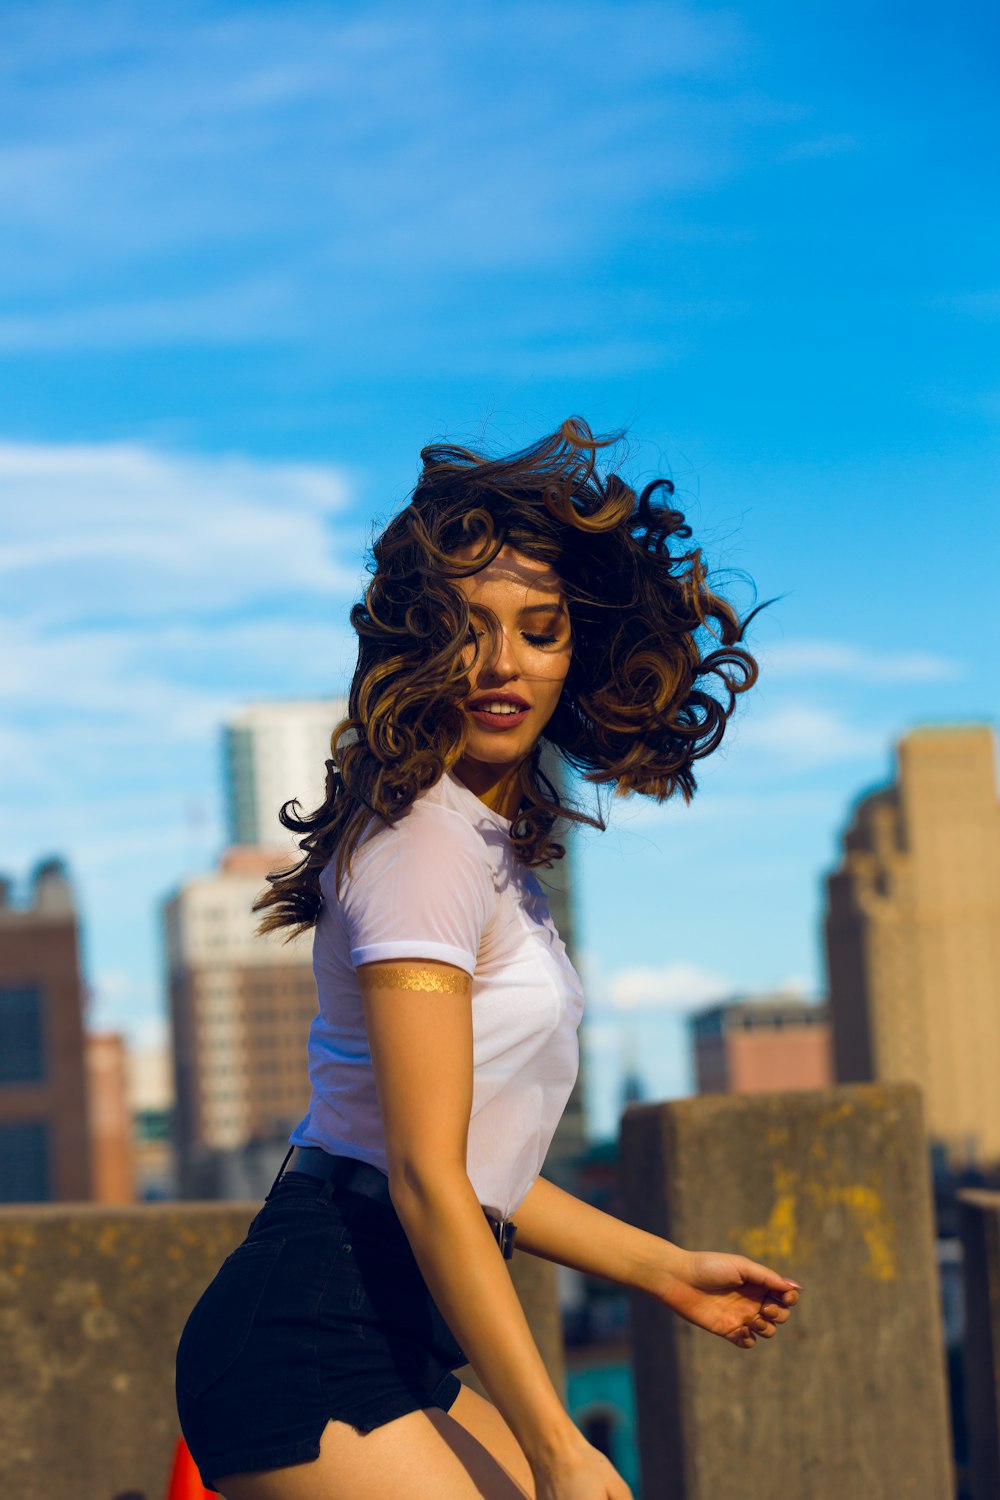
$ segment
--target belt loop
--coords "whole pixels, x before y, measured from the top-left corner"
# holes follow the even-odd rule
[[[284,1174],[285,1169],[294,1149],[294,1145],[290,1145],[279,1170],[265,1198],[265,1202],[269,1201],[272,1194]]]
[[[331,1176],[323,1182],[316,1201],[320,1203],[328,1203],[333,1195],[335,1184],[334,1180]]]

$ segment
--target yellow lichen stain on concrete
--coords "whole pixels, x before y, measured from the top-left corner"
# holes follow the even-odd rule
[[[30,1226],[23,1224],[16,1224],[0,1228],[0,1258],[8,1251],[14,1254],[20,1254],[36,1245],[38,1240],[37,1234]]]
[[[868,1262],[859,1268],[860,1272],[882,1281],[894,1281],[897,1275],[895,1248],[895,1226],[887,1215],[882,1197],[874,1187],[856,1183],[847,1185],[824,1184],[810,1184],[807,1189],[820,1209],[838,1206],[846,1208],[860,1231],[868,1253]]]
[[[797,1237],[796,1172],[778,1165],[774,1174],[775,1201],[766,1224],[733,1233],[744,1251],[750,1258],[765,1262],[789,1260],[795,1251]]]
[[[816,1130],[823,1130],[852,1115],[855,1107],[851,1101],[843,1100],[822,1113],[817,1122]]]
[[[796,1260],[800,1265],[810,1259],[814,1248],[808,1236],[802,1236],[800,1204],[804,1194],[814,1211],[807,1218],[811,1222],[833,1207],[845,1209],[859,1232],[867,1253],[867,1260],[855,1269],[880,1281],[893,1281],[898,1275],[895,1249],[896,1233],[881,1196],[875,1187],[861,1183],[836,1181],[836,1164],[820,1177],[803,1177],[795,1169],[776,1164],[773,1176],[774,1205],[765,1224],[730,1231],[731,1239],[752,1259],[780,1268]]]
[[[119,1252],[120,1230],[119,1224],[111,1220],[102,1226],[94,1241],[97,1250],[100,1254],[117,1256]]]

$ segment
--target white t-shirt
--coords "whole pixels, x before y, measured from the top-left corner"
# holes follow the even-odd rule
[[[579,980],[553,924],[545,894],[533,873],[515,862],[509,838],[510,822],[482,802],[449,771],[392,828],[380,827],[361,844],[337,895],[332,862],[321,875],[322,903],[314,932],[313,963],[320,1005],[309,1035],[310,1109],[289,1140],[365,1161],[387,1172],[386,1153],[355,965],[374,961],[427,958],[445,961],[471,974],[474,1074],[466,1169],[481,1204],[511,1216],[536,1179],[577,1076],[579,1055],[577,1031],[584,1003]],[[437,995],[426,993],[428,1027],[433,1028]]]

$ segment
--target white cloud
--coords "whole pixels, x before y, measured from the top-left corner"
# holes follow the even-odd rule
[[[955,660],[937,653],[922,651],[883,652],[840,641],[806,640],[774,643],[754,649],[765,677],[847,678],[855,682],[904,683],[954,680],[963,674],[963,666]]]
[[[813,995],[813,991],[809,981],[806,977],[798,974],[791,974],[778,982],[774,987],[775,993],[802,999],[810,999]]]
[[[165,454],[136,444],[58,446],[0,443],[0,486],[4,518],[0,542],[0,572],[5,614],[17,606],[52,623],[112,615],[188,617],[237,608],[286,593],[330,597],[352,588],[361,572],[342,561],[328,522],[346,508],[347,485],[343,474],[323,466],[265,462],[239,457],[206,458]]]
[[[342,620],[345,608],[327,623],[280,619],[273,621],[210,620],[160,626],[157,622],[125,621],[113,628],[62,623],[58,629],[16,621],[5,628],[6,651],[0,657],[0,696],[10,714],[39,714],[46,725],[71,718],[82,750],[102,723],[124,742],[138,730],[154,725],[160,741],[178,742],[201,736],[237,705],[253,698],[309,696],[336,689],[349,675],[357,639]],[[9,722],[0,735],[0,758],[25,759],[22,730]]]
[[[827,819],[838,805],[829,790],[823,788],[786,786],[769,779],[765,795],[759,788],[743,791],[727,790],[724,783],[710,784],[710,768],[706,765],[704,773],[699,776],[699,788],[691,805],[686,805],[678,795],[664,805],[639,796],[614,800],[608,820],[611,828],[642,837],[662,829],[669,823],[677,833],[685,828],[700,829],[709,824],[735,828],[741,824],[757,821],[773,827],[782,820]],[[716,772],[727,769],[720,764]]]
[[[732,993],[733,983],[718,973],[691,962],[680,961],[658,968],[637,967],[620,971],[611,977],[609,988],[611,1003],[616,1011],[653,1010],[685,1013],[696,1007]]]
[[[747,716],[736,728],[736,741],[740,749],[767,756],[772,762],[789,767],[808,769],[856,759],[873,758],[884,754],[888,741],[885,730],[875,727],[858,727],[836,712],[823,706],[804,703],[790,703],[776,709]]]
[[[276,339],[300,338],[306,326],[305,312],[292,284],[273,276],[229,281],[197,293],[180,293],[158,297],[120,298],[0,315],[0,353],[53,351],[83,347],[96,349],[146,346],[240,344],[259,340],[263,336]]]
[[[618,1034],[611,1017],[632,1011],[657,1012],[680,1015],[699,1005],[733,993],[733,982],[719,972],[692,961],[682,960],[659,966],[633,966],[607,973],[593,950],[578,954],[577,961],[587,999],[588,1027],[593,1027],[597,1045],[609,1045],[609,1037]]]
[[[219,825],[212,816],[199,836],[186,812],[195,796],[219,805],[218,736],[220,723],[238,704],[255,698],[330,696],[342,688],[353,664],[354,638],[346,614],[362,579],[362,531],[344,545],[349,478],[328,466],[172,455],[134,444],[49,446],[0,443],[0,621],[6,646],[0,657],[0,809],[6,829],[6,858],[30,863],[38,847],[59,847],[91,880],[123,860],[140,865],[145,850],[152,889]]]

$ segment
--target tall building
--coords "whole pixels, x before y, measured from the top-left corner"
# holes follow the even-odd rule
[[[308,1108],[310,1089],[307,1067],[308,1028],[318,1005],[311,965],[311,933],[285,943],[280,936],[257,937],[252,903],[276,861],[269,851],[239,846],[226,851],[216,872],[188,880],[166,904],[165,919],[175,1078],[175,1140],[181,1196],[199,1192],[213,1197],[214,1164],[256,1142],[283,1140]]]
[[[552,1175],[558,1175],[563,1164],[572,1165],[585,1152],[587,1144],[586,1119],[586,1086],[582,1031],[581,1032],[580,1068],[572,1092],[558,1124],[546,1160],[546,1171]],[[577,963],[573,906],[574,837],[570,834],[563,838],[567,845],[567,854],[552,870],[538,869],[535,873],[547,896],[554,924],[565,945],[571,962]]]
[[[745,1093],[829,1087],[833,1080],[830,1027],[827,1007],[782,993],[768,996],[742,997],[704,1008],[693,1015],[689,1022],[693,1048],[698,1093]]]
[[[177,1197],[176,1169],[173,1142],[174,1087],[172,1055],[168,1046],[159,1044],[130,1047],[127,1059],[128,1104],[132,1126],[132,1149],[136,1196],[141,1202]]]
[[[86,1039],[86,1062],[88,1078],[89,1124],[91,1143],[92,1201],[105,1204],[125,1204],[135,1201],[135,1188],[131,1114],[129,1106],[125,1039],[120,1033],[90,1033]]]
[[[997,793],[994,732],[988,725],[918,728],[899,740],[895,781],[864,796],[854,808],[839,868],[828,877],[825,931],[837,1077],[841,1080],[914,1080],[922,1087],[928,1135],[943,1146],[954,1165],[1000,1162],[1000,804]]]
[[[14,904],[10,882],[0,880],[0,1202],[84,1201],[91,1197],[92,1182],[82,981],[79,963],[76,915],[72,890],[61,862],[49,859],[35,869],[27,904]]]
[[[347,712],[346,699],[262,702],[241,708],[224,730],[224,759],[229,842],[233,845],[285,849],[294,843],[294,836],[279,823],[278,814],[281,805],[296,798],[309,813],[322,803],[325,791],[325,762],[330,756],[330,734]]]
[[[545,1168],[547,1174],[572,1187],[577,1165],[587,1150],[585,1061],[583,1046],[583,1028],[587,1025],[585,1012],[580,1035],[580,1064],[577,1078],[547,1154]],[[538,869],[536,875],[547,895],[554,924],[565,945],[571,962],[578,965],[574,900],[576,868],[576,836],[572,826],[559,838],[566,846],[565,857],[550,869]],[[566,780],[562,763],[549,746],[543,752],[542,769],[565,800]]]

